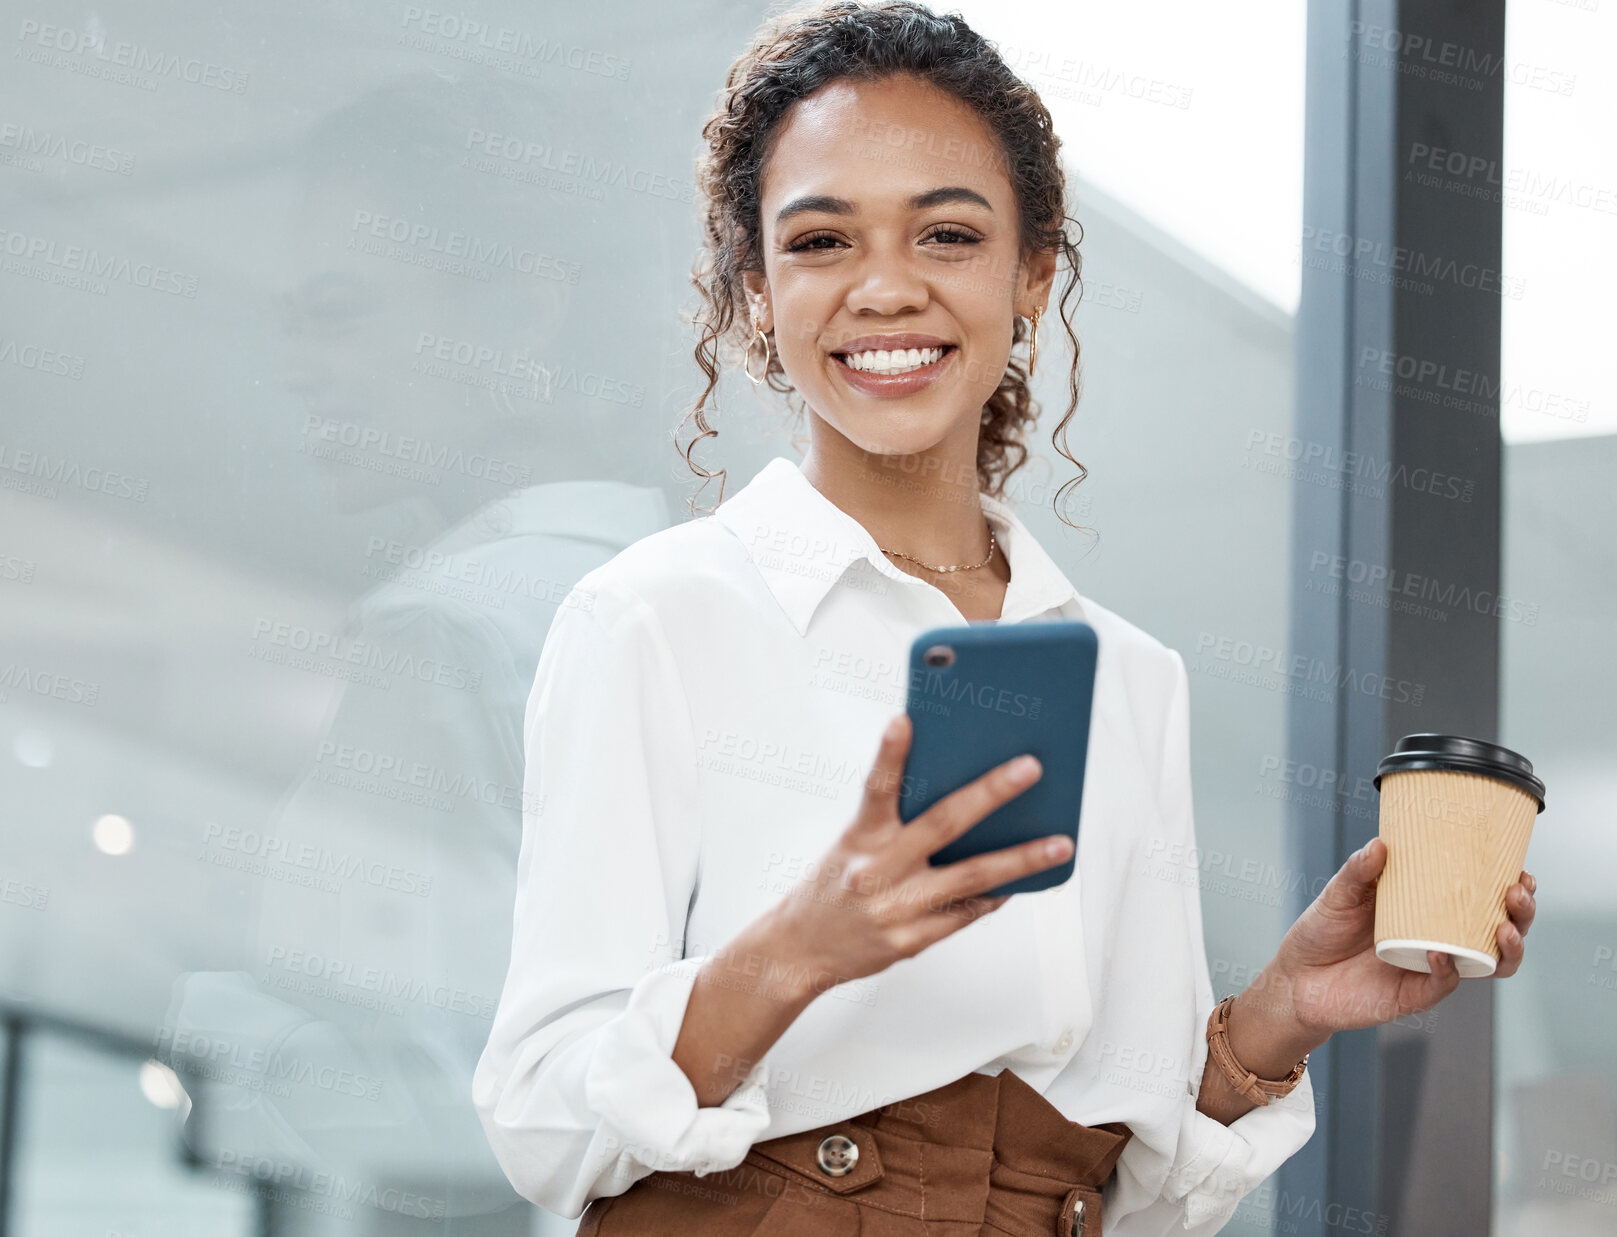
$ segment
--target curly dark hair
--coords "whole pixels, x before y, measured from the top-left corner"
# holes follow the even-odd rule
[[[793,8],[767,21],[732,67],[702,135],[707,145],[696,166],[704,245],[691,276],[701,301],[693,320],[700,334],[693,353],[708,382],[684,420],[694,418],[700,432],[683,451],[690,470],[707,480],[719,475],[722,503],[725,471],[709,472],[690,459],[697,442],[717,434],[703,414],[720,378],[722,346],[738,358],[749,336],[742,273],[762,269],[760,199],[762,174],[779,124],[794,103],[834,80],[849,78],[870,82],[895,74],[912,74],[970,105],[994,134],[1017,200],[1021,253],[1052,252],[1065,257],[1068,272],[1057,310],[1072,347],[1067,410],[1052,436],[1055,448],[1080,470],[1061,490],[1082,481],[1088,472],[1061,442],[1079,400],[1079,348],[1069,309],[1081,295],[1081,261],[1066,212],[1066,184],[1051,116],[1036,91],[1014,74],[992,45],[954,13],[939,15],[913,0],[832,0]],[[985,404],[976,458],[980,490],[1002,499],[1006,481],[1028,460],[1024,431],[1038,418],[1025,364],[1013,353],[999,387]],[[801,416],[802,406],[772,347],[765,379]],[[1013,347],[1028,338],[1020,316],[1013,323]]]

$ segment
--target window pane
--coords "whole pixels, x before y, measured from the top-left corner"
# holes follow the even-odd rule
[[[246,7],[187,1],[111,11],[79,3],[39,7],[7,25],[0,120],[0,798],[6,809],[3,879],[18,893],[1,906],[0,989],[9,1003],[111,1030],[194,1075],[202,1120],[185,1127],[217,1216],[240,1210],[243,1186],[267,1182],[273,1232],[527,1234],[535,1221],[494,1160],[470,1101],[470,1080],[504,976],[521,826],[521,715],[546,630],[575,579],[676,516],[690,476],[668,440],[696,380],[683,308],[697,235],[691,202],[693,143],[726,66],[760,13],[720,2],[632,6],[484,3],[456,9],[371,4]],[[100,1178],[131,1180],[179,1155],[172,1135],[91,1139],[40,1121],[80,1108],[79,1077],[41,1066],[24,1131],[32,1232],[67,1232]],[[186,1208],[165,1193],[128,1232],[189,1232]]]
[[[1589,274],[1617,264],[1617,162],[1610,132],[1617,96],[1604,67],[1617,50],[1617,16],[1608,5],[1537,3],[1508,6],[1505,168],[1492,179],[1504,202],[1505,268],[1525,282],[1523,296],[1504,300],[1502,416],[1505,445],[1501,740],[1530,758],[1546,783],[1546,810],[1538,819],[1526,862],[1539,881],[1538,909],[1523,970],[1498,988],[1496,1054],[1496,1237],[1522,1237],[1549,1232],[1574,1237],[1617,1232],[1617,915],[1617,838],[1610,825],[1617,792],[1617,721],[1609,704],[1617,682],[1612,646],[1617,608],[1616,506],[1610,481],[1617,462],[1617,372],[1613,369],[1603,288]],[[1541,66],[1557,72],[1532,74],[1516,66]]]
[[[247,1237],[255,1232],[256,1203],[253,1182],[243,1179],[231,1189],[222,1189],[182,1161],[181,1125],[191,1107],[168,1070],[126,1051],[36,1030],[25,1036],[19,1090],[18,1155],[13,1183],[12,1224],[20,1237],[107,1237],[111,1234],[171,1234],[175,1237]]]

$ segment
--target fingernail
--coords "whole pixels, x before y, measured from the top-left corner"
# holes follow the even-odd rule
[[[1011,775],[1018,780],[1031,780],[1039,770],[1039,763],[1036,757],[1029,755],[1024,755],[1015,759],[1010,766]]]
[[[888,741],[896,741],[902,732],[904,721],[902,715],[891,718],[884,731],[884,739]]]
[[[1048,840],[1044,848],[1046,856],[1053,858],[1065,857],[1069,851],[1071,844],[1069,839],[1065,837],[1058,837]]]

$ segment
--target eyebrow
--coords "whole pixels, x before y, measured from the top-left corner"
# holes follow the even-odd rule
[[[992,212],[992,206],[980,193],[963,186],[943,186],[912,196],[907,203],[908,209],[917,210],[953,203],[967,203],[979,205]],[[798,214],[814,212],[847,215],[857,213],[854,205],[846,199],[825,195],[809,195],[795,199],[784,206],[775,217],[777,225]]]

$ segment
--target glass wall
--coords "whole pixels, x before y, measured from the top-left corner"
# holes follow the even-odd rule
[[[59,1029],[34,1028],[25,1035],[25,1089],[21,1092],[16,1131],[18,1152],[11,1182],[13,1231],[21,1233],[109,1234],[169,1234],[180,1237],[254,1233],[260,1211],[260,1182],[246,1175],[221,1186],[194,1170],[181,1139],[183,1123],[202,1117],[172,1071],[139,1050],[140,1045],[119,1043],[107,1037],[65,1034]]]
[[[1525,283],[1522,297],[1505,301],[1503,383],[1505,471],[1501,731],[1502,741],[1530,757],[1545,780],[1547,805],[1532,839],[1526,866],[1539,878],[1539,908],[1524,969],[1497,994],[1495,1237],[1526,1237],[1543,1233],[1580,1237],[1617,1232],[1617,885],[1617,836],[1611,828],[1617,793],[1617,663],[1612,650],[1617,628],[1617,508],[1610,481],[1617,467],[1617,372],[1612,365],[1604,287],[1589,275],[1617,265],[1617,157],[1610,136],[1617,95],[1604,68],[1617,51],[1617,15],[1609,5],[1525,3],[1508,8],[1508,62],[1554,67],[1559,90],[1535,88],[1550,77],[1515,73],[1506,88],[1505,167],[1490,172],[1488,188],[1503,200],[1506,269]]]
[[[19,1019],[104,1031],[119,1048],[31,1037],[23,1058],[12,1232],[25,1237],[179,1233],[529,1233],[534,1219],[495,1163],[470,1102],[470,1080],[505,973],[520,826],[522,709],[549,621],[578,576],[681,514],[689,476],[668,438],[696,382],[680,311],[695,243],[691,167],[697,132],[730,57],[758,20],[755,6],[709,3],[633,7],[482,2],[467,10],[376,3],[240,6],[183,2],[115,9],[81,3],[8,5],[0,96],[0,856],[0,1002]]]

